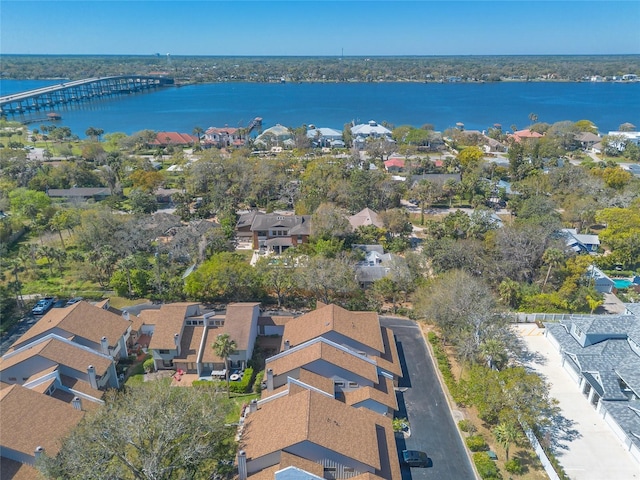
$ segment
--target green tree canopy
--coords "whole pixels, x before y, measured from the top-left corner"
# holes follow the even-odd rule
[[[75,430],[63,441],[61,449],[55,457],[45,457],[38,467],[50,478],[62,478],[74,480],[95,479],[135,479],[140,480],[209,479],[217,472],[220,460],[232,460],[234,451],[232,439],[235,429],[225,426],[225,418],[229,411],[229,403],[223,400],[213,388],[171,388],[162,382],[148,382],[122,391],[109,390],[105,396],[106,405],[89,412]]]

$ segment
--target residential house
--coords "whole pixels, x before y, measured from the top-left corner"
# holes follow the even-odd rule
[[[391,157],[384,162],[385,169],[389,172],[394,173],[399,173],[405,170],[405,159],[398,157]]]
[[[640,317],[633,315],[573,315],[563,319],[558,323],[547,323],[545,334],[562,355],[562,364],[580,390],[615,433],[635,460],[640,464]]]
[[[374,225],[379,228],[383,228],[384,224],[377,213],[369,208],[366,208],[348,218],[349,222],[354,230],[362,226]]]
[[[267,393],[277,390],[287,383],[289,378],[301,379],[304,372],[330,380],[332,387],[330,391],[336,398],[352,406],[367,408],[378,413],[388,415],[397,409],[394,386],[402,375],[394,336],[390,330],[381,326],[376,312],[351,312],[334,305],[321,305],[315,310],[285,323],[280,353],[267,359],[266,364],[265,384]]]
[[[111,189],[104,187],[90,187],[82,188],[74,187],[67,189],[47,189],[46,192],[50,198],[57,198],[76,201],[86,201],[91,200],[98,201],[103,200],[112,195]]]
[[[390,143],[395,143],[391,135],[392,133],[390,129],[378,124],[375,120],[371,120],[365,124],[359,124],[351,127],[351,132],[353,139],[353,145],[356,149],[361,150],[365,149],[367,138],[382,139]]]
[[[624,151],[626,142],[631,142],[635,144],[640,146],[640,132],[634,131],[610,131],[608,134],[609,137],[618,138],[622,140],[621,142],[615,141],[611,142],[611,145],[615,146],[619,151]]]
[[[150,339],[149,344],[156,369],[180,369],[188,373],[197,373],[199,377],[225,376],[224,359],[216,356],[212,346],[219,334],[227,334],[236,344],[236,352],[230,356],[230,367],[243,370],[252,356],[258,331],[259,303],[238,303],[228,304],[225,312],[203,311],[202,306],[196,303],[177,303],[164,305],[158,310],[142,310],[139,316],[148,328]]]
[[[380,245],[353,245],[353,249],[361,250],[365,255],[364,259],[357,263],[355,268],[356,274],[356,279],[362,288],[368,288],[376,281],[381,279],[387,276],[391,270],[394,260],[396,256],[390,253],[384,253],[384,248]]]
[[[38,456],[45,452],[50,455],[56,455],[62,438],[79,422],[86,411],[101,406],[105,389],[119,387],[119,379],[116,374],[115,360],[127,354],[127,343],[131,329],[130,322],[113,312],[107,301],[95,306],[82,301],[68,307],[52,309],[20,337],[0,359],[0,410],[2,414],[2,434],[0,438],[1,478],[37,478],[33,466]]]
[[[542,138],[543,135],[537,132],[533,131],[528,129],[521,130],[514,132],[508,136],[516,142],[520,142],[534,139]]]
[[[239,241],[250,239],[254,250],[261,250],[281,253],[286,249],[307,242],[311,231],[311,216],[275,213],[269,214],[255,211],[241,215],[236,226],[236,230]]]
[[[317,128],[313,125],[309,125],[306,135],[311,140],[313,147],[328,148],[344,148],[345,144],[342,138],[342,132],[331,128]]]
[[[0,360],[0,381],[10,385],[17,384],[52,395],[56,392],[73,397],[78,396],[89,401],[100,403],[104,390],[108,388],[119,388],[114,359],[107,353],[96,351],[55,334],[49,334],[5,354]],[[105,340],[105,352],[107,348]]]
[[[593,280],[594,287],[598,292],[603,293],[612,293],[615,284],[611,278],[594,265],[590,265],[588,268],[587,275],[589,278]]]
[[[128,356],[127,344],[131,328],[131,322],[107,309],[97,307],[85,301],[81,301],[67,307],[51,309],[13,344],[9,351],[14,351],[26,345],[45,337],[50,334],[54,334],[95,351],[106,354],[115,359]]]
[[[238,454],[239,478],[257,480],[279,478],[300,478],[341,479],[346,478],[397,479],[401,477],[391,418],[376,414],[366,409],[354,408],[334,399],[332,395],[302,382],[293,381],[286,391],[279,395],[274,395],[252,405],[246,415],[240,437],[240,450]]]
[[[185,147],[199,144],[200,140],[198,136],[186,133],[170,132],[158,132],[153,140],[148,144],[151,146],[167,147],[168,146],[176,146]]]
[[[0,391],[0,410],[2,414],[2,435],[0,435],[0,474],[2,479],[30,479],[39,478],[35,467],[36,459],[44,453],[53,457],[59,450],[61,439],[70,433],[81,420],[85,413],[82,401],[76,401],[72,404],[41,392],[15,384],[9,386],[2,383]]]
[[[276,123],[275,126],[268,128],[255,138],[254,144],[268,147],[277,146],[292,147],[294,143],[293,140],[293,134],[288,128]]]
[[[204,147],[212,147],[223,148],[233,146],[243,146],[245,142],[242,138],[240,129],[226,126],[224,127],[209,127],[204,134]]]
[[[582,150],[587,151],[592,151],[595,145],[601,142],[601,137],[598,135],[591,132],[581,132],[575,136],[575,141],[579,143]]]
[[[567,228],[561,230],[561,234],[565,237],[567,246],[577,253],[588,253],[593,254],[597,253],[600,243],[598,235],[586,234],[578,234],[576,229],[571,229]]]

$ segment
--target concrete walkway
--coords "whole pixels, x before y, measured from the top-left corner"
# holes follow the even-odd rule
[[[516,325],[517,330],[532,354],[532,359],[527,365],[543,375],[550,384],[550,395],[558,401],[564,418],[563,427],[564,434],[556,451],[556,455],[571,480],[623,480],[640,479],[640,466],[625,449],[622,443],[579,390],[577,385],[561,365],[561,356],[543,334],[544,330],[534,325]]]

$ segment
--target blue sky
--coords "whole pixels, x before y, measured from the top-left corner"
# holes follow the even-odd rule
[[[372,55],[614,54],[640,54],[640,0],[615,1],[600,0],[586,1],[513,0],[507,1],[427,1],[351,0],[244,1],[180,1],[132,0],[128,1],[0,0],[0,54],[99,54],[250,55]]]

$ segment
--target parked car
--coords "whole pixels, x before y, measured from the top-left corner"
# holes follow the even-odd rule
[[[402,460],[404,464],[410,467],[420,467],[425,468],[430,466],[431,462],[429,458],[426,453],[422,451],[412,450],[402,450]]]
[[[69,306],[79,302],[79,301],[83,300],[83,297],[75,297],[73,298],[72,298],[66,302],[66,306]]]
[[[32,314],[37,315],[42,315],[46,313],[53,305],[55,301],[55,297],[44,297],[38,301],[36,305],[32,308]]]
[[[67,300],[65,299],[59,299],[61,300],[57,300],[53,305],[53,308],[63,308],[67,306]]]

